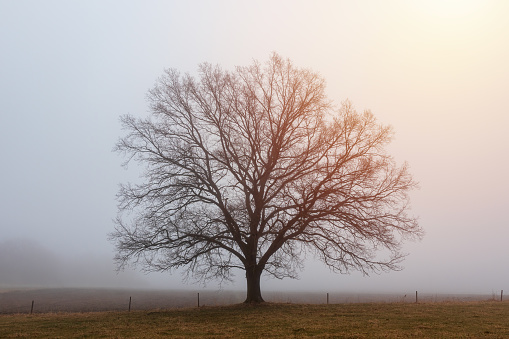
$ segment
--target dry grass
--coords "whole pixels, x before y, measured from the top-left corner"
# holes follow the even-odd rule
[[[406,338],[410,337],[429,338],[500,338],[509,337],[509,302],[445,302],[441,303],[384,303],[317,305],[291,304],[265,304],[256,306],[244,305],[192,308],[187,309],[125,312],[56,313],[35,314],[0,315],[0,338],[26,337],[31,338],[68,338],[79,337],[102,338],[152,338],[171,337],[176,338],[199,337],[220,338],[315,337],[364,338]]]

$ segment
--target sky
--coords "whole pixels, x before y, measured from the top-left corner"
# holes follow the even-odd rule
[[[509,97],[509,2],[484,0],[372,1],[70,1],[0,0],[0,287],[49,286],[121,287],[183,289],[219,288],[215,282],[204,285],[184,282],[178,272],[146,275],[133,268],[116,274],[113,261],[114,245],[106,239],[113,230],[117,209],[116,195],[119,183],[138,180],[136,168],[123,169],[123,158],[111,150],[122,133],[118,117],[125,114],[143,117],[149,115],[146,94],[167,67],[195,74],[199,63],[207,62],[231,69],[267,59],[273,51],[292,60],[294,64],[320,73],[327,80],[327,95],[338,104],[348,98],[359,112],[369,108],[381,123],[393,125],[396,135],[389,149],[399,163],[407,161],[420,189],[411,193],[412,210],[426,234],[422,241],[405,243],[403,250],[408,254],[402,271],[366,276],[354,272],[348,275],[333,274],[321,263],[309,257],[299,280],[263,279],[262,290],[344,291],[366,292],[485,293],[509,289],[509,225],[506,212],[509,205]],[[240,271],[231,285],[223,285],[223,289],[243,289],[246,283]]]

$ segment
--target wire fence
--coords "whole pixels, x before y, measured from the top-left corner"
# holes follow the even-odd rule
[[[218,306],[242,303],[245,297],[245,291],[206,291],[170,290],[166,291],[158,290],[128,290],[60,288],[56,289],[10,290],[0,291],[0,314],[27,313],[76,312],[120,311],[143,310],[170,309],[211,306]],[[412,292],[384,294],[378,293],[305,292],[268,291],[262,294],[266,302],[278,303],[315,304],[381,303],[412,303],[491,301],[503,301],[503,290],[486,294],[445,294]]]

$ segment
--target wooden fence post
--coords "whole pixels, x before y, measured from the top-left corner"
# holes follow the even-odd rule
[[[30,315],[31,314],[33,313],[34,304],[34,300],[32,300],[31,307]]]
[[[418,292],[417,290],[415,294],[416,296],[416,301],[414,302],[418,303]]]
[[[199,309],[200,306],[200,296],[198,291],[197,296],[197,303]]]
[[[131,307],[131,297],[132,299],[131,295],[129,301],[129,306],[128,310],[130,313]]]
[[[501,301],[503,301],[503,290],[501,290],[500,302]]]
[[[329,293],[327,293],[327,306],[329,303]]]

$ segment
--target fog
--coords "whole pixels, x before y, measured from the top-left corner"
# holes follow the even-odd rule
[[[509,3],[502,1],[328,1],[312,2],[290,1],[188,1],[107,1],[0,1],[0,287],[81,287],[195,289],[244,289],[243,273],[238,271],[233,284],[183,282],[180,272],[144,274],[134,267],[117,273],[113,261],[114,247],[107,239],[117,212],[115,196],[120,182],[140,180],[137,168],[122,169],[122,158],[111,151],[121,134],[119,116],[127,113],[142,117],[147,115],[146,92],[167,67],[193,73],[199,63],[207,61],[227,68],[266,60],[273,50],[297,64],[318,72],[327,80],[327,95],[337,103],[349,98],[358,110],[370,109],[381,122],[392,125],[397,135],[389,149],[399,163],[407,161],[420,189],[412,193],[412,211],[427,234],[421,242],[405,244],[404,270],[365,277],[356,271],[346,275],[333,274],[310,255],[299,280],[263,279],[262,290],[391,292],[420,291],[427,293],[489,293],[509,288],[509,227],[505,211],[509,206],[509,102],[506,97],[509,86]]]
[[[49,287],[71,287],[92,288],[96,287],[111,288],[150,288],[150,285],[133,271],[125,271],[120,274],[115,271],[113,263],[94,253],[85,256],[74,255],[64,256],[52,251],[33,241],[24,239],[14,239],[0,243],[0,271],[2,275],[0,287],[40,288]]]

